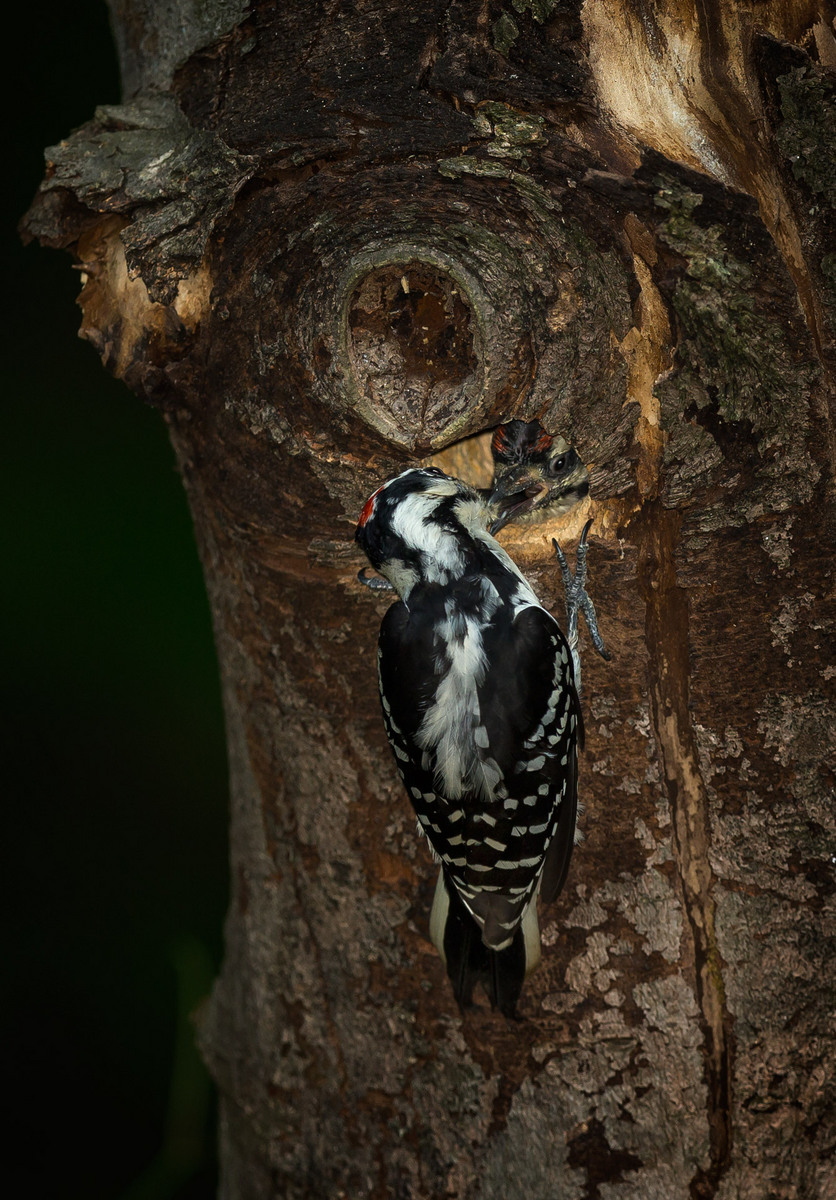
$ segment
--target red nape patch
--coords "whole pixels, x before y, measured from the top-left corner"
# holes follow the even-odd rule
[[[373,514],[377,497],[383,489],[383,484],[368,499],[361,513],[358,523],[359,528],[364,527]]]
[[[532,448],[535,451],[541,452],[547,450],[552,445],[553,437],[544,432],[543,432],[534,444]]]
[[[501,453],[507,449],[508,445],[507,434],[504,426],[500,425],[496,430],[493,436],[492,443],[492,448],[494,452]]]

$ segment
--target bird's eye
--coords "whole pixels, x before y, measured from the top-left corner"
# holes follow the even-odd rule
[[[549,474],[553,477],[560,475],[565,470],[568,456],[562,455],[549,461]]]

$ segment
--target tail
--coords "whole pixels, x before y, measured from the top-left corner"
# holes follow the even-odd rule
[[[472,1005],[474,986],[481,984],[493,1008],[498,1008],[507,1017],[516,1018],[516,1006],[525,978],[538,964],[540,956],[540,943],[535,894],[508,946],[495,950],[485,944],[480,927],[465,906],[454,887],[447,882],[442,869],[439,874],[430,921],[430,936],[445,964],[458,1005],[463,1009]]]

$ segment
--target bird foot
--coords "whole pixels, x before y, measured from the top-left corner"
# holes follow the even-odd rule
[[[367,568],[361,568],[357,575],[358,581],[367,587],[372,590],[391,591],[395,590],[392,584],[387,580],[380,576],[367,576],[366,573]]]
[[[587,536],[593,522],[590,518],[583,528],[576,553],[576,569],[573,573],[558,542],[553,538],[552,541],[562,574],[566,598],[567,626],[567,640],[574,654],[578,637],[578,613],[583,612],[593,644],[597,652],[606,660],[611,660],[611,654],[606,648],[599,630],[593,603],[585,588],[586,580],[588,546]]]

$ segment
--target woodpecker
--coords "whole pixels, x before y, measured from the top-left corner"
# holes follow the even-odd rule
[[[490,531],[494,534],[511,521],[539,521],[562,514],[588,494],[588,471],[574,450],[561,437],[548,434],[538,420],[526,422],[516,420],[498,426],[494,433],[491,448],[494,464],[494,478],[489,500],[493,515]]]
[[[536,898],[552,903],[564,884],[575,839],[577,808],[577,755],[583,740],[576,653],[513,560],[487,531],[492,514],[481,493],[435,468],[412,468],[383,484],[366,502],[354,536],[372,565],[400,596],[383,617],[378,646],[378,673],[384,724],[399,772],[440,869],[430,921],[430,936],[444,961],[461,1008],[472,1004],[474,986],[481,983],[492,1005],[513,1017],[523,982],[541,957]],[[569,616],[577,637],[577,611],[592,610],[584,589],[585,560],[574,576],[562,560]]]

